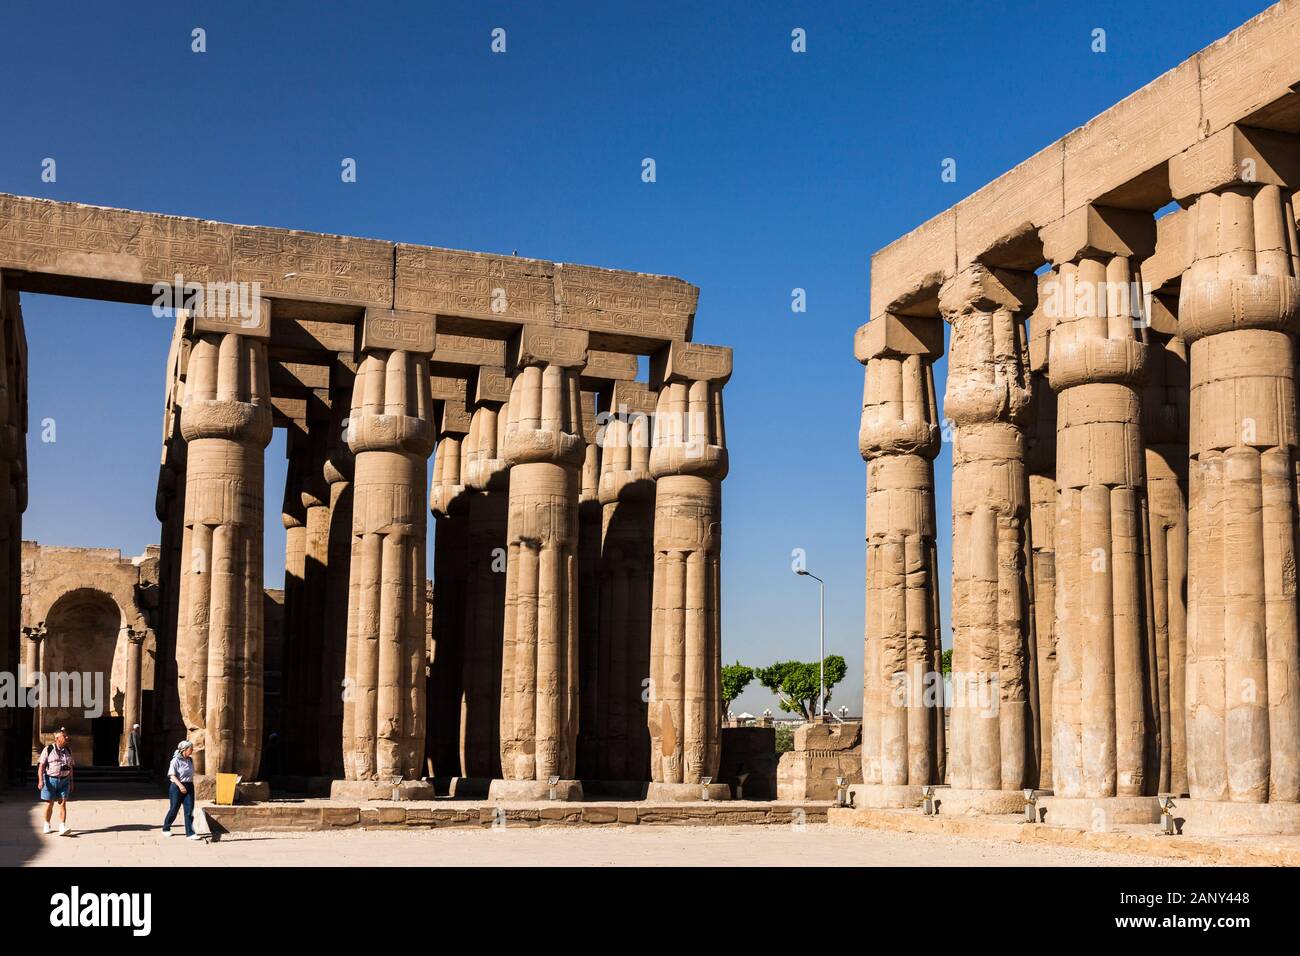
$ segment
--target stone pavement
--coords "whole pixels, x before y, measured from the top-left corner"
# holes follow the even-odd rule
[[[1177,865],[1155,857],[1061,847],[1033,846],[948,836],[836,829],[820,824],[797,826],[647,826],[625,827],[356,830],[325,832],[230,834],[217,844],[158,836],[167,801],[153,797],[76,801],[69,806],[73,837],[40,834],[40,807],[9,793],[0,805],[0,865],[81,866],[179,865],[184,866],[527,866],[566,865],[785,866],[789,865],[914,866],[1125,866]]]

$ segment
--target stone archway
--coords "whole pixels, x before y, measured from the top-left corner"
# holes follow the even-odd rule
[[[70,732],[74,755],[80,765],[116,763],[117,740],[107,739],[110,728],[117,728],[114,737],[121,738],[122,701],[114,701],[113,689],[125,687],[126,654],[118,651],[125,624],[121,609],[111,595],[95,588],[79,588],[64,593],[54,601],[44,619],[45,630],[41,651],[40,668],[45,680],[38,717],[38,731],[43,742],[62,726]]]

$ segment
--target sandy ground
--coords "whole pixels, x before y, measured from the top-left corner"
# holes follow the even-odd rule
[[[665,826],[471,829],[232,834],[215,843],[160,837],[160,826],[167,804],[158,798],[75,800],[69,807],[70,836],[42,835],[40,805],[19,800],[12,793],[0,805],[0,865],[77,866],[189,865],[198,866],[560,866],[782,866],[815,864],[825,866],[1171,866],[1167,859],[1070,849],[1018,845],[961,838],[834,828],[825,825],[702,827]]]

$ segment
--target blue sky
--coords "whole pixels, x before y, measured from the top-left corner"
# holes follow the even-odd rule
[[[4,13],[5,54],[0,59],[0,191],[216,219],[524,255],[681,276],[702,288],[695,339],[735,347],[735,373],[726,394],[732,469],[724,490],[724,658],[754,664],[817,656],[816,587],[790,573],[790,550],[805,548],[810,569],[827,580],[827,649],[849,659],[849,676],[832,703],[860,711],[863,603],[864,467],[855,445],[863,372],[852,356],[852,331],[868,317],[869,254],[955,202],[1267,7],[1263,0],[1170,2],[830,3],[385,3],[9,2]],[[24,305],[30,349],[31,493],[23,536],[47,543],[117,547],[134,555],[159,538],[153,509],[169,326],[145,308],[30,295]],[[283,434],[267,453],[267,585],[282,579]],[[938,462],[941,575],[948,600],[948,446]],[[753,689],[737,705],[757,712],[775,701]],[[207,53],[191,53],[191,30],[206,30]],[[506,30],[506,53],[490,53],[491,30]],[[357,183],[341,182],[342,159],[356,159]],[[42,160],[57,160],[57,183],[41,182]],[[791,312],[792,289],[806,289],[807,312]],[[791,52],[793,29],[806,30],[807,53]],[[643,158],[655,159],[657,182],[641,182]],[[940,180],[943,159],[957,160],[956,182]],[[1106,30],[1106,53],[1091,52],[1095,28]],[[54,421],[56,442],[41,442],[43,420]]]

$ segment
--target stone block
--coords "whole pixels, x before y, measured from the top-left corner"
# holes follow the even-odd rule
[[[732,348],[685,342],[674,342],[652,356],[650,366],[651,387],[656,389],[669,382],[708,381],[726,383],[732,374]]]
[[[937,318],[922,318],[886,314],[877,317],[859,327],[855,332],[854,353],[858,361],[865,364],[870,359],[886,355],[920,355],[937,358],[944,354],[944,338],[943,323]]]
[[[398,350],[427,355],[433,352],[435,347],[435,318],[432,314],[386,309],[367,308],[362,325],[360,347],[362,351],[377,350]]]

